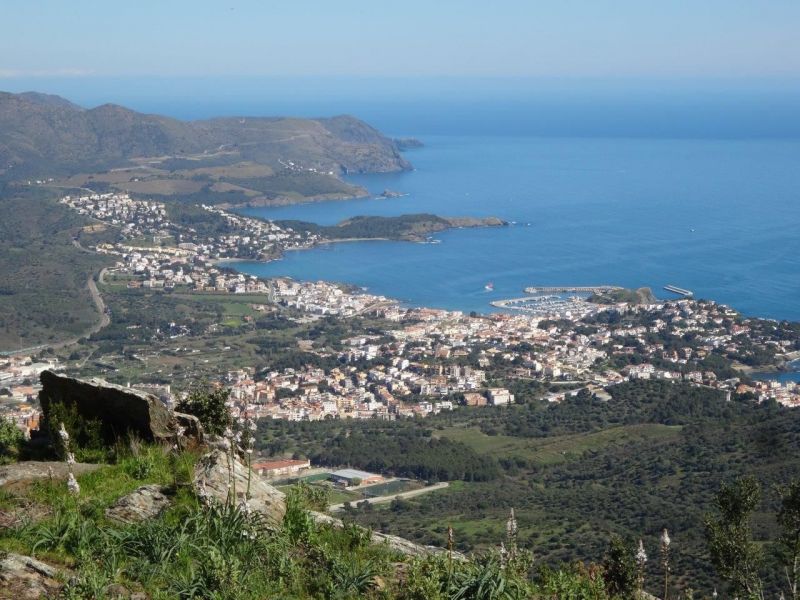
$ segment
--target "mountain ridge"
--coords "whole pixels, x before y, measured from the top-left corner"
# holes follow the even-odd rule
[[[348,115],[311,119],[284,117],[223,117],[186,121],[161,115],[141,113],[117,104],[107,103],[91,108],[83,108],[59,96],[30,92],[18,94],[0,92],[0,179],[15,180],[32,177],[63,175],[128,166],[136,159],[168,156],[172,158],[196,157],[205,158],[223,153],[237,155],[241,159],[276,167],[289,163],[300,163],[304,168],[336,173],[397,171],[410,169],[411,165],[402,157],[397,143],[366,123]]]

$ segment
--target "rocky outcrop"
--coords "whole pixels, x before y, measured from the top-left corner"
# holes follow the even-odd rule
[[[161,486],[152,484],[143,486],[131,493],[120,498],[110,507],[106,509],[105,513],[108,518],[118,522],[130,524],[139,522],[157,517],[165,509],[169,506],[170,500]]]
[[[248,504],[251,510],[263,516],[270,525],[278,526],[282,522],[286,509],[285,495],[265,481],[237,459],[230,461],[227,452],[216,448],[200,458],[196,465],[193,480],[193,486],[200,499],[207,504],[215,503],[222,504],[226,503],[235,490],[237,504],[243,500],[248,487],[248,471],[250,479],[250,498]]]
[[[423,142],[416,138],[410,137],[403,138],[394,138],[394,142],[398,150],[402,151],[421,148],[424,147]]]
[[[403,555],[414,557],[423,557],[447,552],[447,550],[439,547],[421,545],[401,537],[385,534],[379,532],[371,531],[372,541],[375,544],[385,544],[391,549]],[[328,525],[334,527],[344,527],[343,521],[326,514],[312,511],[311,515],[318,524]],[[453,558],[457,560],[465,560],[464,556],[457,552],[453,552]]]
[[[61,403],[67,406],[75,406],[79,414],[86,419],[97,419],[101,421],[104,435],[110,443],[122,436],[133,434],[148,442],[171,441],[178,429],[178,423],[188,423],[192,417],[183,416],[179,419],[153,394],[109,383],[97,378],[83,380],[60,375],[50,371],[44,371],[41,375],[42,389],[38,395],[44,415],[44,422],[47,422],[50,406],[54,403]],[[194,420],[191,427],[199,428],[199,423]]]
[[[24,461],[16,463],[0,466],[0,488],[9,485],[21,482],[51,478],[59,480],[66,480],[68,475],[68,465],[64,462],[47,462]],[[99,469],[102,465],[97,464],[77,463],[72,465],[72,471],[76,476]]]
[[[16,600],[54,597],[62,587],[58,579],[58,570],[47,564],[27,556],[10,553],[4,555],[0,553],[0,599],[12,599]]]
[[[507,222],[499,218],[490,216],[491,217],[443,217],[444,220],[447,221],[450,227],[459,228],[495,227],[508,226]]]
[[[176,422],[183,434],[185,438],[194,440],[198,443],[203,443],[204,439],[204,434],[202,426],[199,420],[196,416],[189,414],[177,412],[173,413]]]

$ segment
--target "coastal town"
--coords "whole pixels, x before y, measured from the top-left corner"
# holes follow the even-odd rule
[[[98,244],[94,250],[116,257],[116,265],[107,271],[129,289],[170,290],[181,288],[196,294],[251,294],[263,298],[259,311],[291,310],[307,321],[368,315],[387,325],[378,333],[354,335],[339,340],[338,349],[308,347],[309,351],[335,357],[335,367],[306,366],[280,369],[246,364],[219,374],[216,384],[230,389],[230,411],[262,418],[308,421],[331,419],[391,419],[419,417],[478,406],[500,407],[537,398],[558,403],[585,390],[600,400],[609,398],[608,387],[634,379],[656,379],[705,387],[723,392],[729,398],[746,394],[758,401],[772,400],[788,406],[800,406],[800,384],[754,374],[760,368],[767,371],[779,365],[787,365],[800,356],[800,333],[777,322],[740,317],[734,310],[711,301],[685,299],[639,303],[596,304],[580,298],[581,309],[571,313],[556,302],[552,313],[496,312],[482,315],[428,308],[409,308],[391,299],[329,282],[300,282],[285,278],[264,279],[239,273],[218,263],[229,259],[277,257],[285,250],[305,248],[321,241],[317,237],[282,228],[271,222],[237,215],[206,205],[201,209],[226,223],[220,235],[200,235],[191,227],[172,224],[163,203],[132,199],[127,194],[96,194],[62,199],[63,203],[82,214],[121,230],[123,242]],[[25,431],[37,427],[37,376],[43,369],[71,369],[71,365],[29,356],[0,358],[0,408]],[[170,390],[158,394],[170,403],[176,399]],[[516,389],[536,390],[521,396]]]
[[[197,292],[244,293],[266,294],[268,299],[312,314],[348,317],[365,312],[374,306],[390,303],[385,297],[362,294],[347,294],[341,287],[319,282],[297,282],[286,279],[261,280],[255,276],[238,273],[226,265],[226,261],[253,259],[269,260],[279,257],[286,251],[308,248],[324,240],[320,236],[282,228],[273,222],[233,214],[222,209],[205,205],[200,208],[224,224],[221,234],[202,236],[192,227],[177,225],[169,221],[164,204],[145,200],[134,200],[128,194],[110,193],[74,197],[66,196],[60,201],[80,213],[108,225],[118,227],[125,242],[97,244],[96,252],[117,257],[116,265],[107,271],[112,276],[124,280],[129,288],[173,289],[177,286]]]
[[[759,401],[773,400],[788,406],[800,406],[800,385],[738,376],[725,377],[707,366],[705,359],[713,353],[735,354],[743,350],[739,344],[750,330],[746,322],[734,324],[735,312],[716,303],[681,300],[648,306],[621,305],[610,308],[653,323],[649,326],[631,324],[599,326],[594,333],[579,333],[586,323],[548,323],[545,319],[503,314],[471,316],[458,312],[429,309],[409,309],[401,318],[397,329],[387,330],[385,344],[363,337],[344,340],[348,348],[337,357],[343,366],[327,371],[317,368],[262,373],[257,382],[246,369],[226,376],[225,385],[231,387],[232,409],[261,417],[301,420],[336,418],[387,419],[427,415],[464,406],[503,406],[515,402],[515,395],[496,381],[542,382],[557,390],[544,393],[546,400],[557,403],[585,388],[600,398],[606,398],[608,386],[635,379],[658,379],[707,387],[731,395],[750,394]],[[690,333],[697,335],[693,343],[678,347],[651,340],[653,336],[680,338]],[[763,338],[761,343],[793,356],[790,342]]]
[[[231,390],[229,403],[232,414],[297,421],[331,419],[390,419],[425,416],[464,407],[483,406],[501,407],[515,402],[515,396],[508,388],[508,382],[539,382],[547,386],[541,397],[556,403],[585,389],[603,400],[609,386],[635,379],[658,379],[708,387],[731,395],[750,394],[759,401],[773,400],[788,406],[800,406],[800,384],[739,376],[726,377],[704,364],[711,354],[737,355],[746,351],[754,341],[790,359],[796,355],[795,342],[764,337],[753,340],[749,319],[740,320],[734,311],[712,302],[681,300],[645,306],[619,305],[605,308],[605,312],[632,317],[617,324],[589,325],[582,320],[550,322],[543,318],[499,313],[474,317],[458,312],[422,308],[404,309],[396,304],[383,304],[377,311],[393,319],[397,326],[378,337],[358,336],[342,340],[344,348],[337,356],[339,366],[328,370],[310,366],[258,372],[247,367],[220,375],[218,384]],[[29,357],[16,357],[0,362],[0,380],[6,411],[23,429],[36,428],[35,398],[39,371],[68,366],[34,361]],[[315,305],[332,311],[343,302],[338,294],[331,294],[333,304]],[[676,347],[670,340],[683,339],[689,334],[694,335],[692,343]],[[350,306],[368,302],[359,294],[344,302]],[[170,391],[158,394],[171,402]],[[319,283],[315,289],[320,292],[326,284]]]

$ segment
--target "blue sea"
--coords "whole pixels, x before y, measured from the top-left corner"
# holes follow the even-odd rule
[[[406,153],[416,169],[412,172],[352,178],[376,194],[387,188],[408,194],[400,199],[329,202],[249,211],[267,219],[291,218],[331,224],[356,215],[394,215],[423,212],[445,215],[498,216],[516,224],[503,229],[451,230],[436,236],[440,244],[385,242],[342,243],[290,254],[277,263],[240,263],[236,266],[249,273],[344,281],[412,304],[488,312],[490,300],[521,295],[524,286],[614,284],[631,287],[648,286],[665,298],[665,283],[691,289],[697,296],[724,302],[749,315],[800,321],[800,80],[619,80],[419,78],[227,78],[191,78],[73,79],[18,81],[16,91],[31,88],[62,94],[88,107],[112,100],[142,111],[192,119],[228,115],[290,115],[311,117],[349,112],[390,135],[419,137],[426,147]],[[494,282],[494,292],[485,292],[487,282]]]
[[[435,236],[441,244],[375,241],[334,244],[307,251],[290,252],[281,261],[237,263],[236,268],[252,274],[347,282],[415,305],[488,312],[490,300],[519,296],[526,285],[617,285],[632,287],[650,286],[659,297],[673,297],[662,286],[672,284],[692,290],[698,296],[727,304],[748,315],[800,321],[800,139],[672,139],[661,137],[555,137],[422,134],[425,147],[405,154],[415,167],[412,172],[351,177],[376,195],[386,188],[407,194],[403,198],[342,201],[246,210],[248,214],[270,219],[296,219],[331,224],[356,215],[395,215],[424,212],[448,216],[497,216],[514,224],[504,228],[450,230]],[[494,282],[494,292],[483,289],[488,282]]]

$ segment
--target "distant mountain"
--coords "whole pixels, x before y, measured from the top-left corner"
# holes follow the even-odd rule
[[[0,179],[11,180],[89,172],[128,165],[132,159],[154,157],[198,160],[223,154],[231,160],[245,160],[281,169],[289,162],[328,172],[383,172],[409,169],[410,165],[400,154],[399,145],[362,121],[350,116],[316,119],[247,117],[184,121],[157,115],[139,113],[121,106],[109,104],[90,109],[84,109],[60,97],[32,92],[17,94],[0,92]]]
[[[59,96],[30,91],[19,94],[17,95],[32,102],[47,106],[67,108],[74,108],[79,109],[79,106]]]

